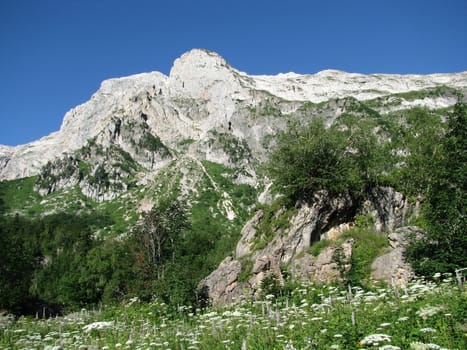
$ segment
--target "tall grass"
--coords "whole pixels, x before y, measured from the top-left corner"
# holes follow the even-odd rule
[[[64,349],[299,349],[466,349],[466,335],[467,293],[465,287],[455,285],[448,277],[442,282],[434,283],[417,280],[396,291],[393,287],[374,285],[371,292],[358,287],[351,288],[303,283],[294,288],[288,297],[277,300],[270,294],[262,298],[240,301],[229,307],[201,310],[180,306],[176,312],[170,311],[166,305],[156,300],[145,304],[134,299],[122,306],[105,306],[100,310],[86,310],[62,317],[45,320],[22,318],[15,321],[4,317],[0,323],[0,349],[52,349],[61,345]]]

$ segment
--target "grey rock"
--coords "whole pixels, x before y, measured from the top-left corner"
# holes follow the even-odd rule
[[[240,261],[234,260],[230,257],[223,260],[217,269],[199,283],[198,289],[206,292],[209,297],[210,303],[214,306],[231,303],[235,300],[236,297],[242,295],[241,291],[242,283],[238,282],[238,278],[242,269],[242,265]]]
[[[379,280],[383,280],[389,283],[397,285],[406,285],[415,276],[410,266],[405,260],[404,256],[406,248],[411,239],[419,239],[423,236],[424,232],[421,228],[413,226],[401,227],[390,233],[388,237],[391,250],[387,253],[376,258],[372,265],[372,278]]]

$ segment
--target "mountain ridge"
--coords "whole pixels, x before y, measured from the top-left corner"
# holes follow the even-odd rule
[[[205,139],[212,127],[226,127],[234,118],[238,124],[237,109],[239,101],[255,107],[265,94],[288,103],[287,108],[282,113],[294,111],[304,102],[318,103],[350,96],[362,101],[399,93],[439,87],[444,85],[464,89],[467,85],[467,72],[425,75],[396,75],[374,74],[367,75],[330,70],[304,75],[293,73],[280,74],[273,76],[249,75],[232,67],[218,54],[202,49],[194,49],[185,53],[175,60],[169,75],[158,72],[142,73],[124,77],[105,80],[88,101],[73,108],[65,114],[60,130],[27,144],[16,146],[0,146],[0,180],[12,179],[36,175],[47,162],[63,154],[72,152],[84,146],[88,140],[108,131],[115,119],[129,114],[152,115],[147,125],[166,143],[175,144],[177,139],[192,138],[196,140]],[[416,100],[413,105],[432,105],[440,108],[452,105],[456,102],[456,97],[449,98]],[[233,131],[237,137],[245,138],[245,132],[234,127]]]

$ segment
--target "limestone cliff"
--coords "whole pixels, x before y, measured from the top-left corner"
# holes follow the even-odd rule
[[[31,143],[14,147],[0,146],[0,180],[24,177],[38,174],[42,166],[64,154],[70,154],[83,147],[92,139],[105,147],[113,141],[145,167],[154,167],[152,156],[138,155],[124,134],[133,128],[133,134],[143,132],[136,130],[143,122],[148,132],[159,138],[166,147],[178,149],[180,142],[187,140],[193,141],[187,152],[199,158],[217,161],[225,164],[232,163],[232,155],[224,151],[210,148],[214,133],[235,138],[237,143],[248,147],[254,159],[261,158],[268,146],[269,138],[286,125],[284,115],[296,119],[310,118],[310,114],[305,116],[301,111],[306,103],[319,103],[329,101],[327,105],[315,109],[312,114],[319,114],[334,118],[345,110],[345,103],[332,100],[351,97],[360,100],[390,97],[380,103],[380,112],[386,112],[411,106],[446,107],[453,105],[459,98],[464,99],[467,82],[467,73],[422,75],[393,75],[377,74],[367,75],[328,70],[316,74],[302,75],[290,73],[273,76],[256,76],[241,72],[232,67],[221,57],[215,53],[195,48],[175,60],[169,76],[156,72],[146,73],[104,81],[89,101],[72,109],[66,113],[60,130]],[[393,96],[397,94],[423,90],[429,93],[416,96]],[[456,91],[447,93],[438,93],[440,89],[446,86]]]

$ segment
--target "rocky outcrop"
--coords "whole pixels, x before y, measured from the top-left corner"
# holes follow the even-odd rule
[[[231,303],[233,301],[238,297],[243,296],[242,285],[244,283],[237,281],[242,269],[242,264],[239,260],[235,260],[230,257],[228,257],[222,261],[218,268],[207,277],[200,282],[198,289],[200,291],[208,298],[210,303],[214,305],[219,305]]]
[[[401,283],[411,278],[411,271],[403,261],[403,254],[407,230],[417,230],[410,228],[398,229],[404,225],[409,214],[414,212],[413,207],[400,193],[391,188],[381,187],[373,190],[366,201],[359,202],[346,195],[334,197],[323,191],[316,193],[311,203],[302,203],[291,218],[289,226],[283,231],[276,231],[264,248],[258,249],[262,242],[261,221],[266,219],[264,210],[258,210],[242,229],[241,236],[236,248],[235,257],[224,261],[219,268],[200,284],[200,288],[204,288],[213,304],[217,305],[232,301],[231,296],[252,295],[258,292],[265,277],[273,274],[279,281],[283,281],[283,270],[286,265],[288,272],[298,279],[309,279],[321,282],[339,281],[351,267],[350,262],[354,240],[348,239],[338,244],[331,244],[325,248],[315,257],[308,252],[312,244],[322,239],[336,240],[342,233],[352,228],[355,214],[371,215],[375,229],[383,234],[390,232],[391,252],[378,258],[374,265],[373,278],[389,280],[394,279]],[[276,217],[282,216],[284,208],[276,212]],[[241,273],[243,275],[241,284],[239,281]],[[220,293],[224,290],[229,293]]]
[[[409,203],[407,198],[402,194],[389,187],[376,187],[371,190],[367,200],[363,203],[362,213],[371,215],[374,219],[374,228],[378,231],[392,232],[397,228],[403,226],[403,224],[410,215],[417,215],[418,206],[416,202],[415,205]]]
[[[290,269],[292,275],[297,278],[303,280],[311,280],[319,282],[326,283],[341,281],[344,274],[350,270],[351,266],[350,261],[352,254],[353,239],[347,239],[341,245],[333,244],[327,247],[316,257],[312,256],[311,254],[305,253],[292,261]]]
[[[390,233],[388,237],[391,250],[387,253],[376,258],[372,265],[372,278],[379,280],[383,280],[389,283],[399,285],[407,285],[408,281],[414,277],[414,274],[409,264],[405,261],[404,254],[410,239],[419,239],[424,235],[424,231],[418,227],[410,226],[408,227],[401,227]]]

